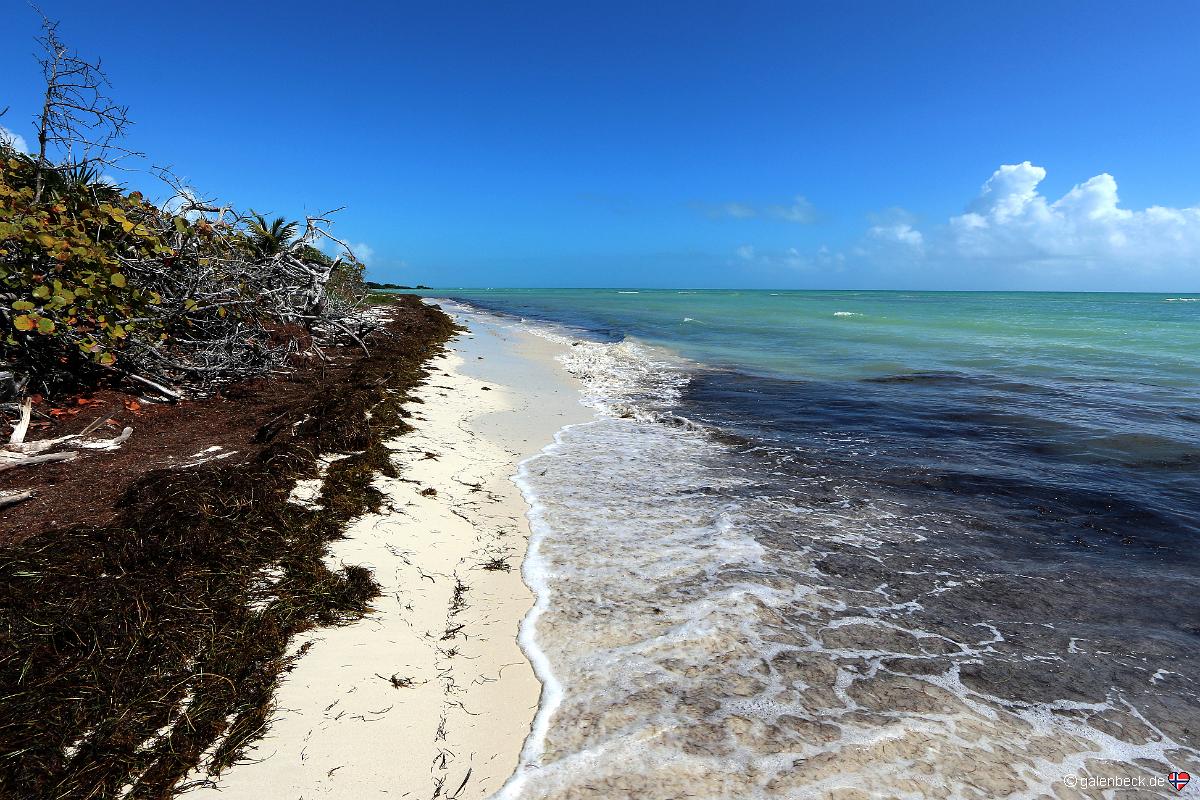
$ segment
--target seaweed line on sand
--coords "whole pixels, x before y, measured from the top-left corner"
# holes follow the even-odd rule
[[[369,570],[360,566],[327,567],[322,557],[350,520],[379,507],[383,497],[370,483],[376,474],[394,472],[384,440],[408,430],[401,404],[427,374],[423,366],[457,330],[447,315],[411,296],[397,296],[394,320],[339,381],[319,386],[258,433],[262,450],[239,464],[215,460],[187,469],[160,469],[141,476],[121,494],[113,520],[49,530],[0,547],[0,765],[0,798],[167,798],[190,787],[183,780],[199,764],[211,776],[234,764],[268,724],[276,682],[300,653],[288,657],[288,641],[307,628],[349,622],[365,613],[378,589]],[[287,501],[296,480],[317,476],[322,454],[351,453],[329,464],[321,495],[311,507]]]

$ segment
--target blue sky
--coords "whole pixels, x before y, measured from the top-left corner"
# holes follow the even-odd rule
[[[85,55],[103,57],[117,96],[137,120],[129,145],[174,168],[199,190],[255,209],[294,216],[343,204],[338,234],[368,246],[371,274],[379,279],[447,286],[675,286],[1200,290],[1200,46],[1200,3],[1035,2],[345,3],[102,3],[43,0],[44,11],[62,20],[61,36]],[[39,81],[32,55],[36,16],[16,7],[0,31],[0,104],[13,107],[0,124],[30,140]]]

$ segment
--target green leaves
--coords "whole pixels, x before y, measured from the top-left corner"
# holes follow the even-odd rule
[[[112,366],[119,358],[127,369],[162,369],[201,382],[222,380],[246,371],[238,365],[209,370],[209,347],[228,354],[245,353],[246,359],[230,358],[229,364],[271,365],[281,351],[275,323],[295,317],[292,305],[307,301],[312,288],[295,267],[298,261],[322,277],[321,291],[352,304],[360,297],[361,275],[334,271],[339,263],[295,239],[300,225],[284,218],[244,217],[235,211],[217,216],[171,214],[132,192],[60,180],[34,203],[35,171],[30,160],[0,159],[0,295],[0,361],[18,365],[23,371],[64,384],[96,376],[95,366]]]
[[[131,320],[153,317],[146,312],[163,299],[140,281],[136,266],[151,266],[171,250],[157,231],[169,229],[174,220],[140,198],[113,191],[98,195],[87,187],[57,188],[46,203],[33,203],[34,172],[27,162],[14,159],[0,161],[0,291],[14,297],[0,333],[0,359],[25,364],[30,371],[78,371],[80,358],[96,363],[115,363],[115,351],[125,347],[136,334],[158,342],[163,327],[150,321],[134,325]]]
[[[50,318],[34,314],[33,315],[23,314],[16,317],[13,321],[13,325],[17,331],[26,332],[30,332],[36,330],[38,334],[47,335],[52,334],[56,329],[56,323]]]

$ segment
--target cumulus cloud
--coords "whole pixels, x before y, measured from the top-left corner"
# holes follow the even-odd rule
[[[846,265],[862,285],[956,286],[966,288],[1035,288],[1166,291],[1200,284],[1200,206],[1177,208],[1154,205],[1141,210],[1122,208],[1116,179],[1106,172],[1081,182],[1055,200],[1040,191],[1047,170],[1027,161],[998,167],[960,213],[937,224],[923,224],[903,209],[892,209],[871,217],[863,236],[845,250]],[[808,268],[841,265],[830,252],[818,252],[804,256],[776,258],[773,263]],[[762,264],[766,256],[760,253],[747,260]]]
[[[1105,172],[1077,185],[1057,200],[1050,201],[1037,190],[1047,171],[1027,161],[998,168],[964,214],[950,218],[944,237],[947,254],[968,258],[1007,261],[1031,267],[1040,265],[1054,269],[1120,267],[1149,270],[1200,264],[1200,207],[1176,208],[1154,206],[1138,211],[1120,207],[1117,181]]]
[[[924,247],[925,239],[924,234],[915,227],[917,220],[913,215],[901,208],[893,208],[871,217],[872,224],[866,234],[869,241],[881,243],[885,245],[892,244],[919,250]]]
[[[789,204],[757,205],[739,202],[731,202],[713,205],[707,204],[698,204],[699,208],[710,217],[717,218],[727,217],[737,219],[765,218],[800,224],[812,224],[817,218],[815,207],[803,195],[796,195]]]
[[[7,145],[18,152],[24,154],[28,154],[29,150],[25,139],[20,135],[0,125],[0,142]]]

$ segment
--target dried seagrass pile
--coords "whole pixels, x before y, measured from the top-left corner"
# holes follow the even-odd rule
[[[369,355],[359,354],[331,383],[329,371],[263,391],[286,391],[285,411],[256,431],[258,453],[239,463],[214,461],[185,469],[158,470],[141,476],[121,494],[111,522],[45,530],[0,549],[0,798],[166,798],[185,788],[190,770],[202,761],[212,770],[234,763],[247,744],[262,734],[271,710],[273,686],[288,665],[287,644],[296,633],[315,626],[336,624],[361,616],[377,589],[368,570],[359,566],[328,570],[321,556],[351,518],[377,507],[382,497],[369,485],[374,474],[394,470],[382,441],[406,429],[401,406],[409,390],[424,379],[423,363],[455,332],[450,318],[413,297],[398,297],[391,309],[392,321],[368,340]],[[296,478],[316,476],[320,454],[353,453],[329,465],[321,496],[311,508],[287,501]]]

